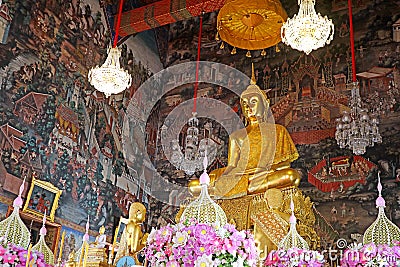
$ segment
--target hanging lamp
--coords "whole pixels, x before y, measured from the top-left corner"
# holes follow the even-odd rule
[[[251,57],[251,50],[263,50],[278,44],[281,40],[280,30],[283,22],[287,19],[287,15],[279,0],[254,0],[250,1],[244,0],[228,0],[219,12],[217,20],[217,40],[222,40],[221,49],[224,41],[233,47],[231,54],[236,54],[236,48],[247,50],[246,56]],[[265,55],[265,50],[262,54]]]
[[[111,48],[109,48],[107,57],[104,63],[101,67],[97,66],[89,70],[88,77],[90,84],[94,86],[96,90],[104,93],[107,98],[112,94],[119,94],[127,88],[131,86],[132,79],[131,75],[127,71],[120,67],[120,60],[121,52],[117,45],[119,35],[119,31],[123,4],[123,0],[120,0],[119,12],[118,14],[113,45]]]
[[[181,152],[181,148],[178,144],[179,137],[174,141],[177,145],[173,146],[171,161],[172,164],[179,169],[184,171],[188,175],[193,175],[197,169],[201,171],[203,169],[202,160],[205,156],[205,150],[210,151],[210,157],[214,158],[215,142],[209,138],[199,138],[199,121],[197,117],[197,97],[199,74],[199,69],[201,46],[203,19],[203,14],[200,17],[200,24],[198,40],[197,57],[195,75],[194,93],[193,97],[194,101],[192,113],[192,117],[188,121],[188,126],[184,143],[184,153]]]
[[[352,4],[351,0],[348,0],[350,31],[350,41],[352,62],[351,66],[352,82],[347,84],[350,90],[351,88],[350,109],[350,113],[344,111],[342,118],[338,118],[336,127],[335,138],[340,148],[347,148],[351,149],[355,155],[365,154],[367,146],[374,146],[374,143],[381,143],[382,139],[378,127],[379,123],[378,116],[375,114],[368,115],[368,110],[362,107],[362,100],[360,95],[359,86],[356,76],[355,49],[354,46],[354,35],[352,15]]]
[[[315,0],[298,0],[299,8],[298,14],[293,16],[293,18],[289,18],[282,26],[281,31],[282,41],[294,49],[304,52],[308,55],[313,50],[315,50],[328,44],[333,40],[334,30],[334,25],[331,20],[327,16],[323,16],[315,11]]]

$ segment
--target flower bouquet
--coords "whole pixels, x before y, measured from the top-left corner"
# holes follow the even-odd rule
[[[258,255],[253,237],[249,231],[237,231],[233,225],[227,224],[221,227],[207,224],[198,224],[193,222],[188,224],[167,225],[158,230],[152,230],[148,238],[145,250],[146,257],[151,266],[157,266],[175,267],[186,266],[227,267],[249,267],[256,266]]]
[[[12,244],[8,244],[7,246],[0,246],[0,266],[5,267],[25,267],[26,265],[28,251],[24,248]],[[44,259],[42,254],[35,251],[31,251],[29,259],[30,259],[28,266],[33,267],[51,267],[52,265],[46,263]]]
[[[268,255],[264,263],[264,266],[285,267],[309,266],[318,267],[323,266],[325,262],[324,257],[320,252],[311,250],[301,249],[295,247],[288,250],[279,249],[271,251]]]
[[[394,242],[394,246],[391,246],[384,244],[375,245],[374,243],[370,243],[363,246],[362,244],[352,246],[345,250],[341,259],[341,265],[344,266],[354,267],[357,266],[367,266],[371,267],[380,266],[388,266],[393,267],[400,266],[400,242]]]

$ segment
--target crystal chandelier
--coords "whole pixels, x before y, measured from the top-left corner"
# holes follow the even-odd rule
[[[362,108],[362,102],[359,93],[359,89],[358,82],[353,82],[352,84],[350,104],[350,113],[344,111],[343,117],[337,119],[337,123],[335,137],[340,148],[347,148],[352,149],[355,155],[365,154],[367,146],[372,146],[376,143],[381,143],[382,141],[378,126],[379,122],[375,114],[370,117],[367,112],[367,110]]]
[[[94,86],[97,90],[104,93],[107,98],[112,94],[116,94],[120,93],[131,85],[132,80],[131,76],[127,71],[120,67],[120,61],[119,61],[121,53],[118,47],[113,47],[109,49],[107,58],[104,63],[101,67],[97,66],[89,71],[88,77],[90,84]]]
[[[350,109],[350,113],[344,112],[343,117],[337,119],[337,123],[335,137],[340,148],[347,148],[352,149],[355,155],[365,154],[367,146],[372,146],[376,143],[381,143],[382,141],[378,126],[379,122],[377,117],[374,113],[370,118],[366,109],[363,108],[359,90],[359,85],[356,79],[355,59],[354,42],[354,36],[352,16],[352,11],[351,0],[349,0],[349,8],[350,36],[352,63],[352,83],[348,84],[351,88]]]
[[[286,22],[282,25],[281,32],[282,41],[294,49],[305,52],[307,55],[312,51],[324,46],[332,41],[334,33],[334,25],[331,20],[326,16],[322,17],[319,13],[317,14],[314,7],[315,3],[315,0],[298,0],[299,8],[299,13],[294,15],[293,18],[288,18]]]
[[[191,117],[188,121],[188,127],[186,132],[186,136],[184,142],[184,153],[181,152],[181,148],[179,144],[175,144],[172,148],[172,152],[171,163],[175,166],[189,175],[193,175],[196,170],[202,170],[203,166],[202,161],[208,156],[212,159],[215,155],[216,151],[216,145],[214,141],[209,138],[203,138],[199,140],[201,136],[198,127],[199,121],[197,117],[197,113],[193,112]],[[209,152],[206,157],[206,151]]]
[[[199,132],[199,121],[197,117],[196,106],[196,100],[197,96],[199,68],[201,44],[202,30],[203,17],[200,15],[200,25],[198,41],[198,49],[196,67],[196,82],[194,86],[194,103],[192,117],[188,121],[188,126],[184,143],[184,155],[181,151],[181,148],[178,140],[173,140],[171,163],[176,167],[184,171],[188,175],[193,175],[196,170],[203,170],[202,162],[206,155],[206,151],[208,151],[207,157],[214,158],[216,151],[216,144],[211,138],[204,138],[199,141],[200,137]]]
[[[101,67],[97,66],[89,70],[88,77],[90,84],[94,86],[96,90],[104,93],[107,98],[112,94],[116,94],[120,93],[127,88],[131,86],[132,79],[130,74],[127,71],[120,67],[120,60],[121,53],[117,45],[118,40],[121,17],[122,12],[123,0],[121,0],[119,10],[116,26],[113,47],[109,48],[107,58],[104,63]]]

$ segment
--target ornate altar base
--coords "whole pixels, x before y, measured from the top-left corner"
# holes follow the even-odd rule
[[[86,260],[85,267],[109,267],[109,265],[107,262],[106,248],[95,248],[89,247]],[[70,259],[72,260],[67,261],[65,266],[68,267],[78,267],[80,264],[82,267],[82,263],[76,262],[75,259]]]
[[[277,246],[279,242],[288,230],[288,224],[284,221],[290,217],[290,202],[292,196],[295,206],[295,215],[297,219],[297,229],[299,233],[307,242],[312,250],[319,248],[320,239],[314,229],[315,218],[312,207],[312,203],[309,198],[304,196],[301,190],[295,187],[280,190],[283,200],[276,209],[272,209],[268,203],[268,199],[264,198],[264,194],[250,195],[234,199],[222,200],[218,200],[217,202],[225,212],[229,223],[235,224],[238,230],[251,229],[255,229],[255,233],[256,238],[261,236],[265,239],[269,240],[273,245]],[[270,245],[268,247],[269,251],[275,248]],[[275,201],[270,198],[270,202]],[[263,243],[260,247],[264,247]]]

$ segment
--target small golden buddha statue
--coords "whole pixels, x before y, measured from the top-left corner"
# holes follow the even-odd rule
[[[76,267],[76,260],[75,262],[76,255],[75,250],[72,250],[69,255],[68,258],[67,262],[65,264],[66,267]]]
[[[253,194],[265,192],[267,189],[274,188],[280,189],[292,186],[298,186],[300,182],[300,174],[295,170],[290,167],[290,163],[298,158],[298,152],[286,128],[268,121],[272,113],[268,117],[269,101],[265,93],[256,85],[254,75],[254,67],[253,71],[251,83],[241,95],[240,102],[243,114],[246,120],[246,127],[238,130],[232,133],[229,138],[228,153],[228,162],[227,167],[214,170],[210,174],[211,182],[210,193],[220,199],[230,199]],[[196,192],[196,184],[194,181],[189,184],[189,192]]]
[[[126,256],[134,256],[136,259],[136,253],[138,252],[145,246],[148,234],[146,233],[144,234],[141,229],[141,226],[145,219],[146,209],[144,205],[138,202],[136,202],[131,204],[129,211],[129,219],[122,218],[122,222],[126,224],[126,226],[123,232],[117,254],[115,258],[116,263],[121,257]]]

